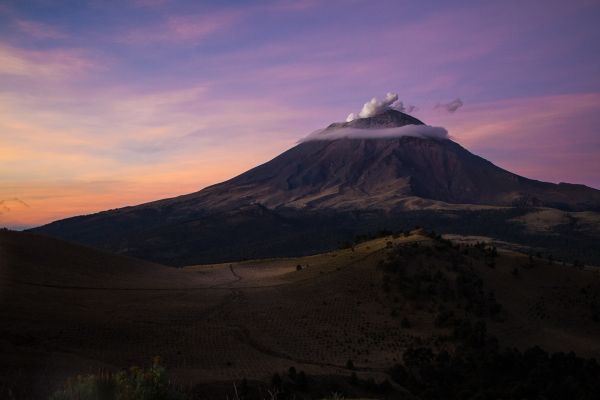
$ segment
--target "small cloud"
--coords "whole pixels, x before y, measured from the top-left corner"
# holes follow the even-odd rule
[[[435,109],[445,109],[448,113],[453,113],[458,110],[458,108],[462,107],[464,103],[462,101],[460,98],[456,98],[456,99],[448,103],[437,103],[434,108]]]
[[[160,6],[168,2],[170,0],[133,0],[133,4],[139,7],[147,7],[151,8],[155,7]]]
[[[45,79],[50,78],[61,79],[65,78],[70,79],[74,77],[80,76],[91,70],[98,69],[100,64],[86,55],[78,51],[65,49],[30,50],[11,47],[0,44],[0,75],[11,75],[39,79]]]
[[[276,10],[296,12],[311,9],[320,5],[319,0],[281,0],[283,1],[274,2],[269,8]]]
[[[37,39],[58,39],[65,38],[66,34],[58,29],[50,25],[38,22],[27,20],[17,20],[16,23],[17,28],[22,32]]]
[[[123,144],[123,148],[134,153],[145,154],[151,154],[168,152],[188,146],[194,141],[203,137],[203,130],[197,130],[183,135],[172,137],[163,138],[158,140],[150,141],[128,141]]]
[[[417,110],[418,109],[416,106],[412,105],[406,105],[401,101],[398,100],[389,107],[392,109],[394,109],[401,112],[409,114]]]
[[[228,11],[226,12],[218,12],[194,15],[181,15],[169,16],[160,24],[132,30],[123,34],[119,40],[128,44],[143,44],[188,42],[199,41],[218,32],[227,30],[234,23],[239,19],[240,13],[236,11]]]
[[[15,203],[16,202],[28,208],[30,208],[30,207],[27,203],[22,200],[18,198],[14,198],[12,199]]]

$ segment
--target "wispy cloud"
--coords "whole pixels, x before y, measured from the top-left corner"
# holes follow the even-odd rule
[[[31,208],[30,207],[27,203],[20,199],[15,197],[15,198],[0,200],[0,208],[1,208],[5,211],[10,211],[11,209],[10,207],[14,204],[18,206],[22,206],[27,208]]]
[[[9,75],[39,79],[70,79],[80,77],[86,73],[101,68],[100,64],[91,60],[89,56],[85,56],[83,51],[71,49],[28,50],[0,44],[0,75]]]
[[[17,197],[32,205],[31,209],[14,210],[0,219],[0,225],[17,226],[47,222],[53,219],[141,202],[198,190],[204,186],[226,179],[256,165],[293,144],[302,131],[286,126],[291,119],[302,118],[303,112],[289,108],[271,99],[255,99],[250,94],[245,98],[224,98],[202,86],[177,89],[134,91],[129,88],[96,88],[94,92],[72,90],[63,94],[41,91],[34,97],[0,93],[0,199]],[[264,142],[258,149],[254,146],[258,130]],[[100,195],[94,185],[103,188]]]
[[[173,152],[171,151],[184,148],[187,146],[194,146],[199,139],[206,138],[207,135],[201,130],[197,130],[186,134],[166,137],[155,139],[143,139],[127,140],[121,145],[124,149],[138,153],[147,154]]]
[[[0,200],[0,226],[8,217],[6,215],[17,214],[17,218],[22,214],[30,211],[30,205],[18,198],[14,197],[8,199]]]
[[[404,137],[414,137],[434,139],[439,140],[448,139],[448,133],[446,129],[442,127],[434,127],[426,125],[405,125],[407,126],[389,128],[373,129],[347,128],[348,127],[333,129],[329,128],[316,131],[301,140],[301,142],[314,141],[321,141],[336,140],[341,138],[360,139],[384,139]]]
[[[164,5],[170,2],[170,0],[133,0],[133,4],[140,7],[147,7],[152,8]]]
[[[128,44],[143,45],[148,45],[156,43],[185,43],[201,41],[219,32],[225,31],[241,17],[242,13],[237,10],[226,10],[192,15],[172,15],[167,17],[159,23],[147,26],[133,28],[121,34],[118,40]]]
[[[320,0],[281,0],[272,3],[267,6],[270,10],[289,12],[298,12],[307,10],[320,6]]]
[[[455,112],[461,107],[465,104],[463,102],[460,98],[456,98],[456,99],[451,101],[447,103],[439,103],[439,102],[435,105],[434,109],[442,109],[450,113],[454,113]]]
[[[32,20],[17,19],[15,23],[19,31],[37,39],[61,39],[67,37],[66,33],[54,26],[44,23],[33,21]]]

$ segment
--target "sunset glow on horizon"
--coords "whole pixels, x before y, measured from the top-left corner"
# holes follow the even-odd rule
[[[396,91],[405,105],[416,106],[409,112],[429,125],[445,127],[452,138],[472,152],[522,176],[546,181],[580,183],[600,189],[600,29],[600,4],[592,1],[445,2],[351,1],[284,1],[230,2],[153,0],[64,2],[37,0],[0,2],[0,226],[21,229],[68,217],[185,194],[230,178],[278,155],[312,132],[357,111],[367,100]]]

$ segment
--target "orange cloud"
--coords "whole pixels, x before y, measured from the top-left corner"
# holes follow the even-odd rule
[[[11,201],[9,205],[10,210],[0,209],[0,226],[17,227],[29,227],[39,225],[63,218],[146,202],[193,192],[211,184],[226,180],[264,161],[265,157],[237,151],[226,154],[209,154],[197,160],[186,159],[177,163],[152,166],[141,166],[124,170],[118,175],[103,176],[99,172],[94,179],[60,180],[47,177],[43,180],[30,180],[0,181],[0,199],[14,199],[17,193],[29,207]]]

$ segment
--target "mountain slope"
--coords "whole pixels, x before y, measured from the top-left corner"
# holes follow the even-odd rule
[[[259,257],[294,254],[325,250],[361,231],[373,214],[381,221],[390,221],[390,215],[412,210],[432,209],[436,210],[487,209],[495,207],[551,207],[569,210],[600,210],[600,191],[580,185],[547,183],[524,178],[502,169],[448,139],[421,137],[417,135],[386,138],[345,138],[304,141],[273,159],[232,179],[191,194],[121,209],[61,220],[33,230],[39,232],[165,263],[204,262],[217,260],[196,257],[210,247],[226,253],[220,257]],[[421,121],[397,111],[389,110],[378,116],[329,125],[323,132],[348,129],[369,133],[382,129],[424,125]],[[252,251],[256,246],[271,249],[257,252]]]
[[[401,205],[407,197],[417,197],[455,204],[472,204],[506,206],[522,205],[543,206],[578,210],[593,209],[600,205],[600,191],[580,185],[546,183],[521,177],[497,167],[488,161],[469,152],[452,140],[438,140],[413,137],[401,137],[390,139],[339,139],[332,141],[313,141],[302,143],[270,161],[231,180],[186,197],[186,201],[193,200],[201,207],[219,208],[237,206],[243,203],[256,202],[271,208],[283,206],[321,208],[368,208],[391,209]]]

